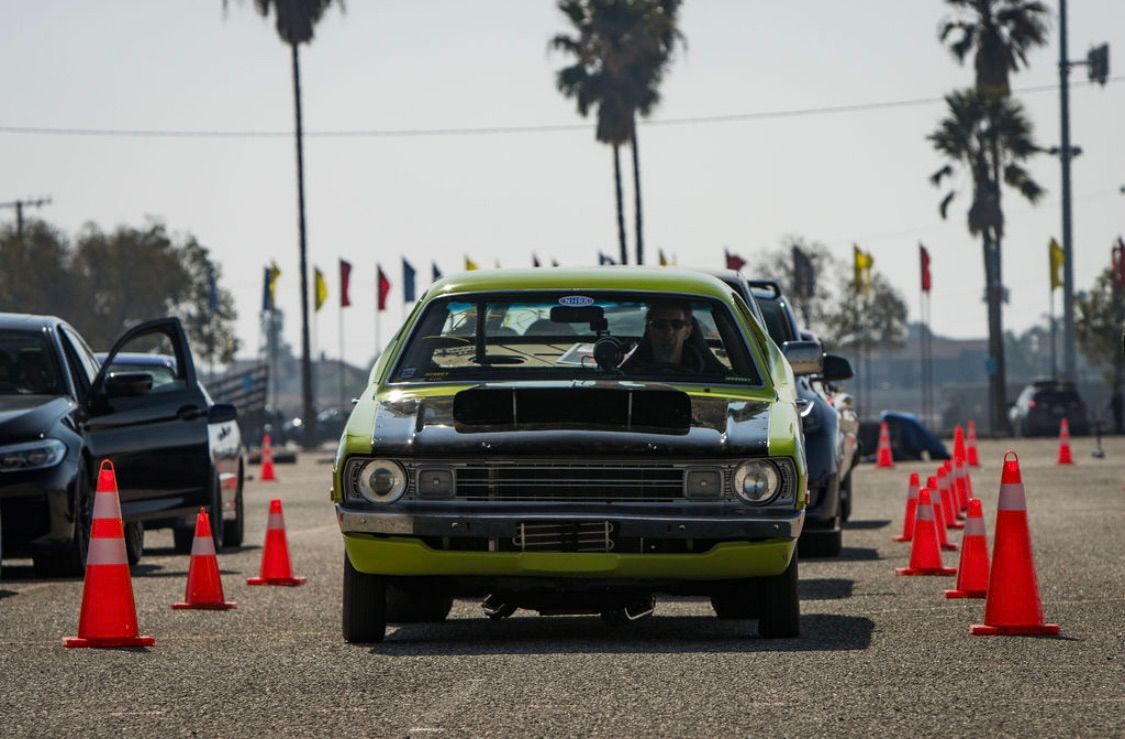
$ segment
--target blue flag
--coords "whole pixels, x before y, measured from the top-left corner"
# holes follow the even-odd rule
[[[405,258],[402,259],[403,277],[403,298],[405,303],[413,302],[416,298],[415,287],[415,270]]]
[[[208,263],[207,267],[207,271],[209,290],[209,308],[212,312],[216,312],[219,307],[219,303],[216,279],[214,268],[212,264]]]
[[[442,278],[442,274],[435,262],[432,262],[432,281],[436,281]]]
[[[270,283],[271,271],[269,265],[264,268],[263,290],[262,301],[262,312],[273,310],[272,294],[270,288]]]

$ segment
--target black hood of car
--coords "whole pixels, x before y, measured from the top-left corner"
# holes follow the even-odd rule
[[[68,412],[74,403],[66,396],[27,395],[1,395],[0,400],[0,443],[8,443],[32,440],[49,431],[59,418]]]
[[[378,404],[372,446],[379,455],[426,458],[510,455],[523,456],[633,456],[670,455],[680,458],[754,457],[768,455],[769,403],[728,398],[691,396],[670,386],[652,383],[620,382],[518,385],[491,384],[474,387],[449,396],[386,400]]]

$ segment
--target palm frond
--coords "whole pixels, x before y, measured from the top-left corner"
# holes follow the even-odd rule
[[[946,177],[952,175],[953,169],[951,165],[947,164],[932,174],[929,178],[930,182],[935,186],[940,186],[941,181]]]
[[[941,201],[939,205],[939,212],[943,220],[947,219],[947,212],[949,206],[954,199],[956,194],[955,191],[950,191]]]

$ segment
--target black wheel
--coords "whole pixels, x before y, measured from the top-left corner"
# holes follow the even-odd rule
[[[362,573],[356,570],[345,552],[344,558],[343,581],[342,633],[345,642],[353,643],[370,643],[383,641],[386,627],[386,592],[385,577]]]
[[[235,504],[236,518],[232,521],[225,522],[222,537],[222,544],[227,547],[240,547],[244,539],[244,525],[243,482],[243,473],[240,467],[237,489],[235,495]]]
[[[78,466],[72,492],[72,499],[76,515],[71,540],[63,545],[44,549],[33,553],[34,572],[40,577],[80,577],[84,575],[85,563],[92,521],[94,496],[91,490],[89,477],[85,460],[81,460]]]
[[[758,581],[753,579],[745,579],[724,584],[711,595],[711,603],[717,617],[724,620],[731,619],[749,619],[756,618],[758,614]]]
[[[388,623],[431,623],[445,621],[452,608],[453,598],[438,591],[431,591],[424,586],[406,588],[399,585],[394,585],[393,581],[386,584],[386,619]]]
[[[798,591],[798,555],[795,551],[786,570],[778,575],[759,579],[759,597],[760,609],[758,630],[760,638],[767,639],[799,637],[800,625],[800,613]]]
[[[805,530],[800,537],[798,543],[798,550],[801,557],[806,558],[830,558],[839,556],[842,549],[842,531],[825,532]]]
[[[212,470],[210,504],[208,508],[209,519],[216,550],[223,546],[225,525],[223,518],[222,491],[218,471]]]
[[[144,536],[144,525],[140,522],[131,522],[124,525],[124,534],[128,564],[133,567],[138,564],[143,556]]]

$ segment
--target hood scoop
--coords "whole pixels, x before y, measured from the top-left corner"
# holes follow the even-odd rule
[[[508,388],[483,387],[461,391],[454,396],[452,413],[459,430],[597,429],[672,434],[687,434],[692,424],[692,406],[688,394],[670,388],[572,387]]]

